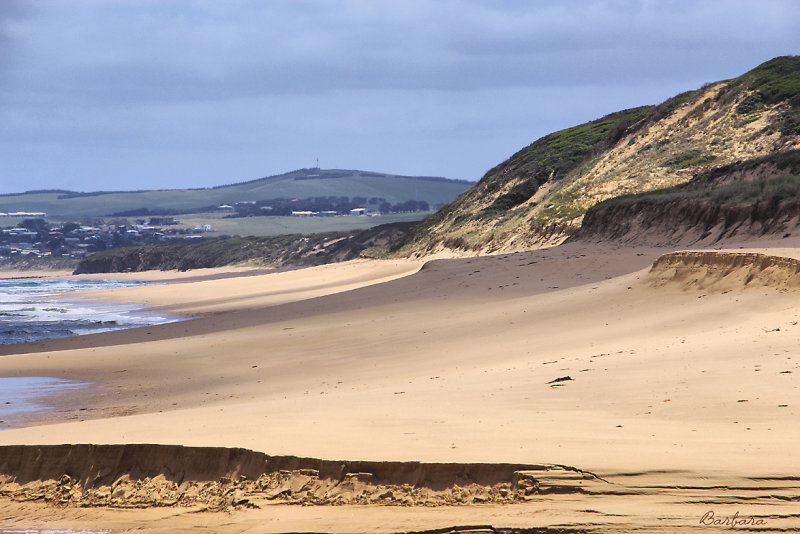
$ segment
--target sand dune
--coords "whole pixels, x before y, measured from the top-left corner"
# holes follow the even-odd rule
[[[704,529],[698,521],[709,505],[719,514],[769,515],[770,527],[786,527],[792,520],[779,518],[796,494],[796,483],[786,477],[800,470],[800,460],[790,447],[800,436],[796,421],[800,398],[796,352],[800,336],[796,287],[790,275],[797,262],[755,255],[705,252],[661,257],[664,250],[601,250],[569,245],[535,252],[430,262],[413,275],[418,266],[362,263],[339,266],[334,284],[319,283],[319,271],[310,270],[124,290],[111,296],[207,315],[193,321],[16,347],[17,353],[0,358],[1,376],[48,375],[94,382],[90,391],[56,398],[60,409],[22,428],[0,432],[0,444],[126,443],[178,444],[195,447],[242,447],[264,453],[352,461],[569,465],[607,480],[613,490],[601,494],[545,495],[517,504],[444,507],[439,514],[411,507],[404,515],[367,504],[356,520],[331,507],[316,508],[317,525],[332,531],[401,531],[471,523],[529,526],[599,523],[606,531]],[[269,505],[259,510],[237,510],[230,531],[245,531],[272,514],[287,520],[261,531],[316,529],[309,515]],[[44,508],[24,504],[33,524],[42,520]],[[198,525],[186,515],[172,524],[161,516],[163,524]],[[375,529],[377,518],[390,521]],[[92,521],[110,519],[99,512]]]

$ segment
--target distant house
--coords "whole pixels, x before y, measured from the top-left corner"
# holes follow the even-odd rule
[[[309,211],[292,211],[292,216],[301,217],[309,217],[317,215],[317,212]]]
[[[24,228],[10,228],[12,229],[3,230],[3,232],[17,237],[22,237],[33,238],[37,237],[38,233],[29,230]]]
[[[350,212],[349,212],[351,216],[363,216],[369,214],[369,210],[365,208],[357,208],[350,210]]]
[[[10,238],[11,237],[21,239],[28,241],[35,241],[38,236],[38,232],[33,232],[23,228],[14,228],[10,229],[5,229],[1,232]]]
[[[44,212],[14,212],[12,213],[0,213],[0,217],[26,218],[44,218],[48,215]]]
[[[209,232],[213,231],[211,225],[207,224],[199,224],[201,225],[197,225],[193,228],[195,231],[204,232]]]
[[[233,206],[225,204],[217,206],[218,211],[219,210],[228,211],[233,211],[235,208]]]

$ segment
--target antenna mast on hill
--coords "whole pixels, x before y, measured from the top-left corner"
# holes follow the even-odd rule
[[[316,161],[316,165],[315,169],[319,170],[320,166],[319,168],[319,159],[317,156]]]

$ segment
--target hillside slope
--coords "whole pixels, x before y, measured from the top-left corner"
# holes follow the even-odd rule
[[[126,191],[81,193],[66,191],[31,192],[14,195],[0,195],[0,212],[12,212],[27,211],[46,212],[48,216],[65,218],[89,216],[105,216],[120,212],[146,208],[150,210],[173,210],[177,213],[223,204],[283,198],[306,198],[323,196],[381,198],[393,204],[413,200],[423,200],[433,205],[449,202],[470,186],[471,182],[433,177],[414,177],[353,170],[302,169],[283,174],[214,188],[170,190]]]
[[[421,223],[406,240],[392,248],[395,254],[421,256],[441,252],[466,254],[503,252],[528,249],[560,243],[578,230],[587,209],[609,198],[668,188],[688,182],[696,174],[717,167],[800,147],[800,57],[781,57],[774,59],[735,79],[717,82],[676,96],[657,106],[648,106],[621,111],[591,122],[551,134],[538,140],[488,172],[479,183],[458,197],[455,201]]]

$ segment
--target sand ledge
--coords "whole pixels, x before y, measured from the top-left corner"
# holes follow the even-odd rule
[[[346,504],[423,505],[427,506],[522,502],[529,495],[555,493],[583,493],[609,484],[595,475],[570,466],[541,464],[509,464],[342,461],[286,456],[272,456],[243,448],[193,447],[148,444],[106,445],[75,444],[42,446],[0,446],[0,496],[17,501],[37,500],[61,505],[131,507],[203,505],[216,510],[239,506],[258,507],[258,500],[315,505]]]
[[[705,290],[714,292],[742,290],[755,287],[782,290],[800,290],[800,260],[791,257],[752,252],[709,251],[677,251],[662,255],[653,264],[648,274],[649,283],[654,287],[677,286],[683,289]]]
[[[793,477],[759,478],[726,482],[704,476],[685,486],[670,480],[678,472],[618,473],[605,480],[574,467],[544,464],[507,464],[338,461],[290,456],[271,456],[247,449],[140,444],[118,445],[48,445],[0,446],[0,512],[24,515],[36,525],[48,524],[57,516],[56,524],[81,526],[89,516],[107,522],[126,513],[141,526],[143,518],[160,526],[146,531],[167,532],[176,527],[203,528],[216,532],[250,532],[245,525],[250,521],[258,531],[286,532],[275,523],[266,531],[262,526],[278,517],[298,519],[293,510],[324,509],[330,526],[321,529],[316,515],[303,520],[323,531],[341,531],[399,532],[413,506],[415,531],[428,534],[464,532],[553,534],[571,532],[618,533],[640,531],[644,523],[651,532],[703,532],[706,526],[696,520],[709,514],[722,518],[732,507],[752,510],[757,503],[761,513],[745,517],[767,527],[766,532],[786,531],[793,516],[779,515],[780,503],[799,499]],[[351,518],[340,524],[335,520],[337,508],[348,514],[369,514],[381,528],[370,527],[369,519],[354,530]],[[517,528],[501,528],[475,521],[516,517]],[[590,530],[561,528],[575,523],[575,515],[586,515]],[[233,514],[245,523],[238,526],[228,520]],[[463,525],[441,528],[442,521]],[[543,513],[549,526],[541,526]],[[196,512],[225,512],[201,515]]]

